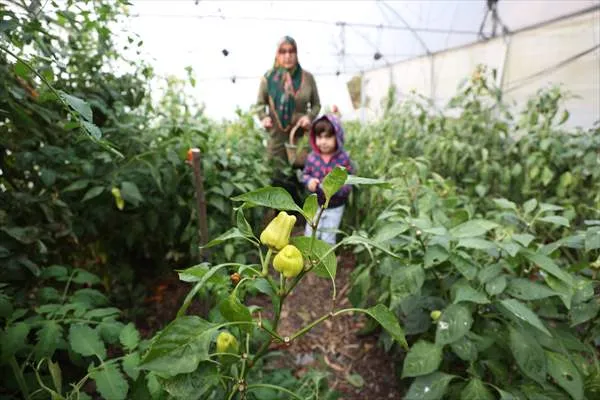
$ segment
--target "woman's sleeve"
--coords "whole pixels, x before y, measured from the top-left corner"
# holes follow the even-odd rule
[[[261,120],[268,116],[266,109],[268,105],[268,97],[267,82],[265,78],[261,77],[257,100],[256,105],[256,112],[259,119]]]
[[[311,87],[310,89],[311,95],[310,99],[311,105],[311,109],[308,115],[312,122],[318,115],[321,109],[320,97],[319,96],[318,89],[314,75],[310,74],[310,83]]]

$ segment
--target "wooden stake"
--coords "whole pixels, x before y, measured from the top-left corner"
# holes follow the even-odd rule
[[[200,247],[208,243],[208,231],[205,192],[204,191],[201,157],[201,152],[197,147],[190,150],[192,154],[191,164],[193,171],[195,184],[197,208],[198,210],[198,232]],[[208,260],[209,251],[205,249],[199,251],[199,257],[200,261]]]

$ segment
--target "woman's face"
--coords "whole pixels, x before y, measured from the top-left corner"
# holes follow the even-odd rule
[[[294,46],[289,43],[285,42],[279,47],[277,57],[279,65],[287,69],[290,69],[295,67],[297,63],[297,55]]]

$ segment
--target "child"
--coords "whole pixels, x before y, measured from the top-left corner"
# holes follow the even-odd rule
[[[313,121],[309,139],[313,151],[307,156],[303,173],[303,183],[310,192],[317,193],[319,206],[323,205],[326,200],[321,188],[321,184],[326,175],[336,166],[345,167],[349,174],[354,173],[349,156],[343,149],[344,139],[344,131],[338,118],[332,114],[327,114]],[[339,227],[343,215],[344,207],[351,190],[351,185],[344,185],[330,200],[328,207],[323,213],[317,231],[317,238],[333,245],[336,243],[336,231]],[[305,236],[312,236],[312,228],[307,224],[305,230]]]

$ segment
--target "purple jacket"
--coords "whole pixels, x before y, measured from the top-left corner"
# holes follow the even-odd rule
[[[303,182],[306,187],[309,182],[312,178],[318,179],[321,183],[325,177],[335,166],[344,166],[350,175],[354,172],[351,165],[351,161],[348,153],[343,150],[344,140],[344,131],[338,118],[332,114],[326,114],[313,121],[313,127],[315,123],[322,119],[327,119],[333,125],[337,144],[337,149],[328,163],[324,161],[316,144],[316,136],[312,127],[309,136],[312,151],[307,157],[303,172]],[[345,185],[337,192],[332,197],[329,204],[329,208],[334,208],[344,205],[351,191],[351,185]],[[325,197],[320,187],[317,191],[319,205],[323,205],[325,201]]]

